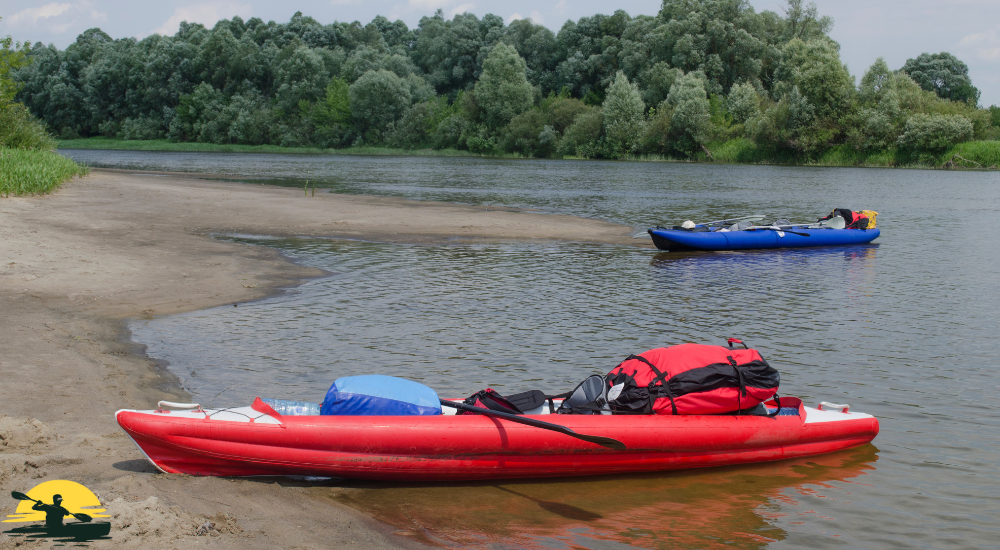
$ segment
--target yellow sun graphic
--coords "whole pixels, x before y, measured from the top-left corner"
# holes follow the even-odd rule
[[[54,480],[39,484],[25,494],[31,498],[47,504],[53,504],[53,495],[60,494],[63,499],[61,506],[72,513],[84,513],[96,518],[105,518],[110,516],[102,513],[106,509],[100,508],[101,504],[96,495],[83,485],[73,481],[65,480]],[[30,522],[45,521],[46,515],[44,511],[31,509],[35,502],[23,500],[19,504],[14,514],[8,516],[3,522]]]

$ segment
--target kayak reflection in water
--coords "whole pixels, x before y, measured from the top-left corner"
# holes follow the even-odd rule
[[[48,529],[63,529],[63,518],[72,514],[68,510],[61,506],[62,497],[59,493],[53,496],[53,505],[44,504],[42,501],[37,501],[32,507],[33,510],[45,511],[46,517],[45,523]]]

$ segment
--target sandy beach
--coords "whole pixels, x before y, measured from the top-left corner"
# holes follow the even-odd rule
[[[75,179],[50,196],[0,199],[0,397],[0,482],[5,492],[26,490],[48,479],[73,479],[95,491],[112,516],[112,540],[90,543],[95,547],[136,548],[396,548],[422,545],[353,510],[329,501],[330,490],[285,478],[242,480],[157,474],[113,420],[113,412],[122,408],[152,409],[158,400],[188,401],[189,397],[163,367],[144,355],[144,347],[131,343],[125,324],[128,318],[157,316],[260,299],[323,272],[289,262],[274,250],[211,239],[213,234],[230,233],[283,236],[309,236],[423,244],[543,240],[650,246],[649,241],[630,238],[631,228],[593,220],[512,210],[318,192],[306,198],[302,190],[209,181],[177,175],[97,170],[84,179]],[[0,548],[49,546],[2,536]],[[13,514],[16,501],[7,499],[2,514]]]

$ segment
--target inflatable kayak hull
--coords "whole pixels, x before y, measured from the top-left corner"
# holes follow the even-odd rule
[[[794,232],[808,234],[808,237],[785,231],[780,232],[771,230],[737,231],[692,231],[652,228],[647,231],[658,249],[671,251],[688,250],[711,250],[715,251],[798,247],[834,246],[868,244],[880,235],[880,230],[876,228],[867,230],[822,228],[818,229],[795,228]]]
[[[531,417],[566,425],[579,433],[616,438],[627,446],[627,451],[614,451],[555,432],[478,415],[398,416],[280,416],[259,400],[252,406],[235,409],[170,412],[123,410],[116,412],[117,421],[153,464],[165,473],[224,476],[298,475],[383,480],[462,480],[619,474],[752,463],[821,454],[869,443],[878,433],[879,422],[871,415],[805,408],[797,398],[782,398],[782,416],[638,416],[540,415]]]

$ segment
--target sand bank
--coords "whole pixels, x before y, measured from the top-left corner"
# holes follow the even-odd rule
[[[119,408],[152,408],[159,399],[189,400],[170,375],[129,342],[125,319],[167,314],[259,299],[322,272],[285,261],[275,250],[213,240],[212,233],[240,233],[283,236],[315,236],[409,243],[553,240],[648,246],[648,240],[633,240],[627,227],[592,220],[503,209],[324,193],[304,198],[302,190],[205,181],[181,176],[95,170],[91,177],[73,181],[51,196],[0,199],[0,420],[0,485],[6,494],[52,479],[73,479],[97,492],[113,517],[112,541],[91,543],[96,547],[225,548],[379,548],[420,546],[355,511],[329,502],[330,491],[287,479],[233,480],[156,474],[112,419]],[[16,502],[0,496],[2,515],[13,513]],[[0,548],[13,547],[16,540],[2,536]],[[214,528],[198,529],[208,521]]]

